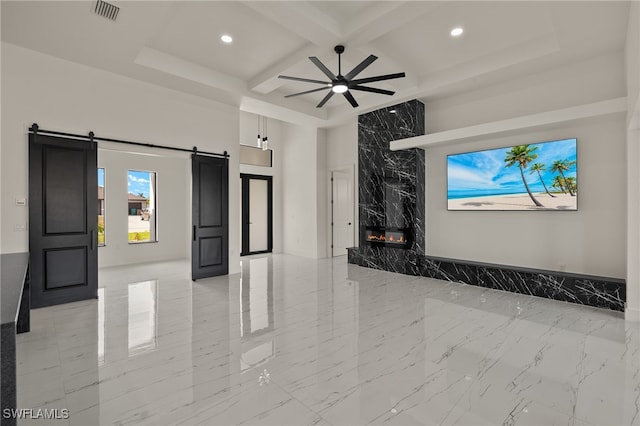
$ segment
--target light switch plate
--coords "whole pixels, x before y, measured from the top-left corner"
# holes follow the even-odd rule
[[[15,202],[17,206],[26,206],[26,199],[24,198],[16,198]]]

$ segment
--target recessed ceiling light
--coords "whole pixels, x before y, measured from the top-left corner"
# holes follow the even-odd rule
[[[221,41],[228,44],[232,42],[233,40],[233,39],[230,35],[226,34],[223,34],[220,39],[221,39]]]
[[[394,114],[396,113],[396,110],[395,109],[391,109],[389,112],[389,113]]]
[[[453,28],[450,33],[451,35],[451,36],[455,37],[459,36],[464,32],[463,28],[459,27],[455,27],[457,28]]]

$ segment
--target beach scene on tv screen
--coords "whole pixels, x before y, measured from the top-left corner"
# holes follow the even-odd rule
[[[577,173],[576,139],[562,140],[521,145],[489,150],[449,155],[447,159],[448,203],[448,210],[577,210],[577,200],[579,191]]]

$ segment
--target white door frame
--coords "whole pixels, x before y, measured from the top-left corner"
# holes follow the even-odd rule
[[[357,222],[357,213],[356,209],[357,201],[357,191],[355,177],[355,164],[347,164],[347,165],[332,167],[328,171],[327,212],[328,221],[327,246],[327,256],[331,258],[333,257],[333,185],[333,173],[338,172],[347,173],[350,177],[350,181],[352,185],[351,209],[353,218],[352,227],[354,246],[357,246],[357,235],[356,230],[358,229]]]

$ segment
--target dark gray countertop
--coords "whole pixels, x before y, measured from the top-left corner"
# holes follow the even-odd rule
[[[0,255],[0,294],[1,324],[15,323],[22,296],[23,285],[28,263],[29,253],[11,253]]]

